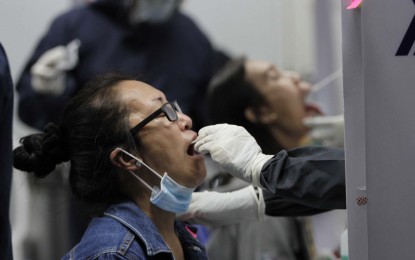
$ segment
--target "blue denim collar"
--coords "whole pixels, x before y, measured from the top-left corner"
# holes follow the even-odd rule
[[[126,226],[140,238],[144,244],[146,248],[148,255],[154,255],[161,252],[172,252],[165,243],[157,228],[148,216],[133,202],[129,201],[130,202],[124,202],[110,206],[105,212],[104,215],[112,218]]]

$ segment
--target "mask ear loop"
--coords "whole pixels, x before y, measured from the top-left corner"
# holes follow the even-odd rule
[[[142,164],[157,176],[161,179],[163,178],[156,172],[147,165],[142,161],[140,160],[135,156],[121,148],[118,147],[117,150],[119,150],[128,155],[132,158],[136,160],[136,163],[135,163],[137,167],[141,167]],[[158,192],[156,191],[158,190],[153,188],[140,177],[136,174],[130,170],[129,171],[133,176],[134,177],[144,185],[151,191],[154,192]]]
[[[119,148],[119,147],[115,149],[117,149],[123,152],[131,157],[137,161],[136,164],[137,167],[141,167],[139,166],[143,165],[158,177],[161,179],[162,179],[161,175],[159,174],[150,167],[147,165],[142,161],[135,156],[121,148]],[[131,171],[128,171],[131,173],[136,177],[142,182],[144,181],[141,178]],[[147,187],[150,187],[151,190],[153,190],[148,184],[144,182]]]
[[[153,188],[148,184],[141,178],[134,173],[135,172],[129,171],[133,176],[137,179],[150,190],[153,192],[156,190]]]

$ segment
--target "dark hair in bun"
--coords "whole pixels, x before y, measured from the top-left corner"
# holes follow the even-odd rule
[[[21,170],[29,172],[33,172],[36,176],[41,178],[46,176],[55,169],[56,165],[69,160],[69,157],[65,149],[64,143],[62,139],[60,128],[56,124],[50,123],[44,128],[44,133],[40,133],[27,136],[20,139],[21,146],[14,150],[14,167]]]
[[[70,169],[69,182],[75,195],[85,201],[106,204],[123,198],[116,168],[111,162],[109,155],[117,146],[132,150],[136,149],[136,144],[129,130],[128,111],[125,105],[121,102],[117,88],[120,82],[128,80],[136,80],[133,77],[118,73],[108,73],[97,77],[92,80],[73,97],[65,110],[61,126],[49,124],[45,127],[44,132],[23,137],[20,141],[21,145],[14,150],[14,167],[27,172],[32,172],[38,177],[44,177],[54,170],[56,165],[69,160],[71,164]]]

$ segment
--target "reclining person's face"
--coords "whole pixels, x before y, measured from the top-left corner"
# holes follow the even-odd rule
[[[263,113],[274,114],[276,119],[267,123],[271,127],[277,127],[286,131],[299,136],[305,135],[309,130],[303,123],[304,118],[319,112],[317,108],[311,105],[306,103],[305,99],[309,93],[310,89],[310,85],[306,82],[302,80],[298,74],[294,72],[278,70],[273,64],[263,61],[248,61],[245,65],[247,76],[247,80],[251,82],[264,97],[265,101]]]
[[[162,112],[156,117],[140,128],[133,136],[138,140],[140,153],[139,155],[144,162],[160,174],[167,172],[170,177],[183,186],[191,188],[198,186],[204,179],[206,175],[206,171],[203,156],[195,153],[192,141],[197,137],[197,133],[191,130],[192,125],[192,121],[187,115],[177,112],[177,121],[170,121],[164,112]],[[123,81],[119,87],[119,91],[122,101],[126,103],[129,111],[129,118],[130,128],[132,128],[141,122],[167,102],[165,95],[160,91],[144,83],[137,81]]]

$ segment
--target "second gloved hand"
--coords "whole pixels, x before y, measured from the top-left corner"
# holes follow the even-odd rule
[[[212,159],[218,163],[228,172],[236,177],[241,179],[256,186],[260,186],[260,174],[264,164],[274,156],[270,155],[264,155],[261,149],[254,138],[249,134],[245,128],[239,126],[226,124],[218,124],[216,125],[208,126],[201,129],[195,143],[195,150],[200,153],[210,153]]]
[[[222,193],[213,191],[197,192],[193,193],[191,203],[187,212],[179,215],[176,217],[180,220],[198,224],[202,224],[210,226],[218,226],[234,224],[244,221],[257,221],[265,219],[265,204],[262,193],[262,190],[258,189],[258,194],[253,186],[248,186],[248,187],[235,191]]]

